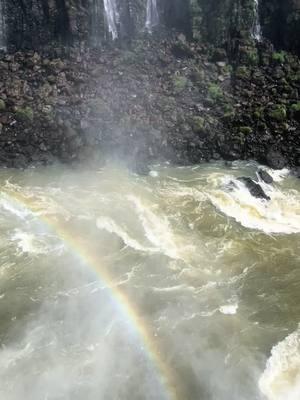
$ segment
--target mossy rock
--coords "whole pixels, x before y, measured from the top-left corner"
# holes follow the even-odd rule
[[[295,74],[290,74],[289,76],[289,80],[293,82],[300,82],[300,72],[296,72]]]
[[[209,97],[213,100],[218,100],[222,98],[223,98],[223,90],[216,84],[213,83],[209,85],[208,89],[208,93]]]
[[[248,67],[244,66],[239,66],[236,70],[235,74],[237,78],[243,79],[247,79],[250,78],[250,69],[249,71]]]
[[[205,127],[205,119],[199,116],[194,116],[191,123],[192,128],[195,133],[199,133],[203,132],[203,131]]]
[[[253,130],[252,129],[251,127],[247,126],[242,126],[238,128],[240,129],[239,130],[242,134],[246,135],[251,134]]]
[[[203,69],[195,68],[191,73],[190,77],[192,81],[199,84],[205,80],[205,71]]]
[[[27,106],[27,107],[17,109],[16,113],[15,114],[17,119],[21,120],[22,121],[33,121],[34,115],[32,108],[31,108]]]
[[[300,102],[298,102],[293,104],[292,104],[290,108],[291,113],[293,118],[300,122]]]
[[[243,49],[240,56],[241,58],[241,62],[245,64],[252,65],[250,66],[257,65],[259,60],[258,53],[257,49],[254,47],[248,47]]]
[[[285,62],[286,58],[286,52],[282,51],[280,52],[274,52],[272,55],[272,60],[276,62],[276,63],[283,64]]]
[[[3,111],[5,111],[6,108],[6,104],[4,100],[2,99],[0,99],[0,112]]]
[[[286,107],[285,105],[280,104],[275,106],[267,112],[270,118],[275,120],[281,122],[285,120],[287,116],[287,112]]]
[[[223,117],[222,115],[223,120],[230,121],[234,119],[235,115],[235,110],[231,104],[225,103],[223,106],[223,113],[224,111]]]
[[[300,112],[300,102],[298,102],[293,104],[292,104],[290,108],[291,111],[294,112],[298,112],[296,113]]]
[[[256,120],[262,119],[264,116],[264,108],[262,107],[258,107],[254,110],[253,115]]]
[[[188,80],[186,77],[178,75],[175,75],[173,79],[173,82],[174,90],[176,93],[180,93],[186,88],[188,84]]]

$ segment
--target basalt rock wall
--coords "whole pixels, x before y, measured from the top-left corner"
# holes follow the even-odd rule
[[[209,1],[205,0],[191,0],[191,6],[193,37],[218,45],[223,45],[232,39],[237,37],[242,38],[247,38],[251,37],[253,26],[255,19],[255,2],[252,0],[213,0]]]
[[[7,38],[7,44],[15,49],[31,48],[35,49],[41,47],[54,43],[66,45],[76,45],[84,43],[87,45],[100,45],[104,42],[111,39],[109,32],[107,20],[105,16],[105,9],[103,0],[1,0],[4,4]],[[124,40],[132,37],[138,32],[142,31],[145,27],[146,15],[146,0],[117,0],[118,16],[117,24],[119,37]]]
[[[300,0],[262,0],[260,9],[261,15],[261,19],[264,36],[271,40],[272,43],[278,48],[292,51],[300,54]]]
[[[98,45],[110,39],[105,13],[103,0],[1,0],[5,14],[8,44],[18,49],[23,48],[36,48],[52,42],[57,42],[65,44],[74,43],[84,43]],[[211,43],[218,46],[231,45],[231,41],[237,39],[248,39],[253,37],[253,29],[257,19],[256,10],[258,1],[252,0],[157,0],[160,27],[173,28],[184,33],[190,38]],[[290,50],[300,53],[300,0],[258,0],[259,19],[261,23],[263,35],[271,41],[277,48]],[[145,30],[147,0],[116,0],[118,11],[118,35],[120,39],[126,40]]]

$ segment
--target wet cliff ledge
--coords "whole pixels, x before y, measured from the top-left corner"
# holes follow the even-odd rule
[[[0,0],[0,45],[3,49],[0,56],[0,165],[20,167],[57,160],[67,162],[89,159],[93,153],[103,159],[114,154],[137,166],[144,163],[167,159],[177,163],[191,163],[223,158],[232,160],[252,158],[278,168],[286,165],[296,167],[300,162],[299,127],[300,99],[299,34],[299,0],[118,0]]]
[[[252,41],[239,41],[234,62],[229,60],[225,50],[199,42],[188,42],[182,34],[164,35],[160,33],[136,38],[126,48],[114,47],[98,50],[83,50],[68,48],[63,55],[64,48],[51,48],[50,52],[21,51],[10,54],[2,54],[0,62],[1,83],[0,88],[0,165],[12,167],[22,167],[39,163],[49,163],[55,160],[66,162],[88,159],[95,155],[104,159],[106,155],[118,154],[138,168],[141,163],[167,159],[182,164],[222,158],[229,159],[255,159],[277,168],[287,165],[295,167],[300,164],[300,102],[299,98],[300,64],[298,57],[283,51],[275,51],[272,45],[262,42],[254,46]]]
[[[152,21],[148,21],[150,29],[153,23],[182,32],[190,38],[211,43],[217,46],[230,46],[233,39],[240,38],[249,38],[255,32],[255,26],[258,22],[263,36],[272,42],[276,48],[291,51],[300,55],[300,0],[294,0],[121,0],[0,0],[0,14],[4,14],[6,29],[6,38],[8,45],[16,49],[25,48],[40,48],[48,45],[53,42],[80,45],[84,43],[88,45],[98,45],[106,41],[116,29],[119,38],[127,40],[144,30],[146,20],[151,14],[151,3],[156,9],[152,16]]]

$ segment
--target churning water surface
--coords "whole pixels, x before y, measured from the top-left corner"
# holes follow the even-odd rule
[[[149,176],[141,177],[117,167],[76,169],[44,168],[23,171],[1,170],[0,178],[0,399],[7,400],[135,400],[166,399],[189,400],[300,400],[300,199],[300,182],[286,171],[269,171],[276,181],[271,185],[263,184],[263,188],[271,198],[270,202],[253,198],[243,184],[235,179],[240,176],[256,176],[257,165],[250,163],[234,163],[230,168],[221,163],[179,168],[163,165],[154,167]]]

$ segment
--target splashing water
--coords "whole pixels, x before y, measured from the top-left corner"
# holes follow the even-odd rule
[[[300,327],[296,331],[288,336],[281,342],[275,346],[273,348],[265,370],[259,382],[259,385],[262,392],[267,398],[269,400],[296,400],[300,398]]]
[[[233,176],[227,175],[215,175],[210,178],[213,186],[213,190],[209,191],[208,195],[212,203],[224,214],[233,218],[244,226],[249,228],[258,229],[268,234],[275,233],[281,233],[290,234],[300,232],[300,194],[292,190],[282,191],[279,187],[268,185],[262,182],[259,183],[271,200],[267,201],[251,196],[245,185]],[[234,186],[230,187],[233,182]]]
[[[118,38],[118,30],[119,16],[117,4],[116,0],[104,0],[104,7],[106,19],[108,26],[109,33],[112,35],[112,39],[114,40]]]
[[[150,33],[154,27],[158,25],[159,21],[158,9],[157,8],[157,0],[147,0],[146,20],[146,28]]]

